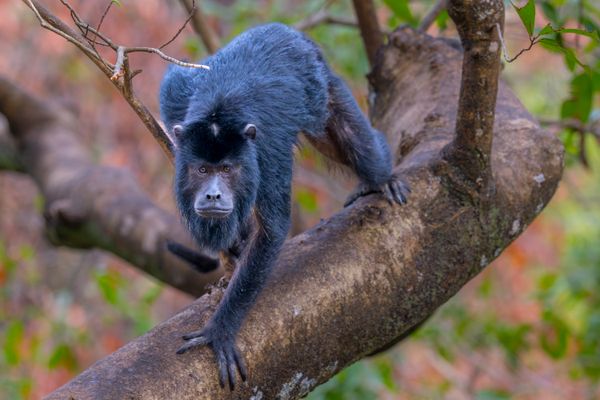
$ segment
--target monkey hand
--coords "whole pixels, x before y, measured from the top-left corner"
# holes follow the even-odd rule
[[[355,202],[358,198],[375,193],[382,193],[390,204],[396,203],[401,204],[406,204],[408,195],[410,192],[410,188],[404,179],[397,175],[392,175],[392,177],[385,183],[379,186],[375,186],[364,183],[361,182],[355,191],[349,195],[344,205],[345,208]]]
[[[243,360],[235,343],[235,334],[228,328],[215,323],[211,321],[203,329],[187,334],[181,337],[188,342],[177,350],[177,354],[182,354],[193,348],[206,345],[211,347],[215,356],[219,371],[219,383],[223,389],[227,380],[230,390],[234,391],[236,380],[236,368],[240,375],[242,381],[246,381],[247,371]]]

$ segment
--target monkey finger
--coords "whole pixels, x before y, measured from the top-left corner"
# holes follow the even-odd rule
[[[240,355],[238,349],[234,347],[233,351],[234,358],[239,372],[241,377],[242,381],[246,381],[247,379],[247,371],[244,360],[243,359]]]
[[[406,204],[409,192],[410,193],[411,193],[411,189],[410,189],[409,185],[402,180],[396,180],[394,184],[394,188],[397,193],[402,199],[402,204]]]
[[[227,361],[224,353],[222,349],[221,349],[216,352],[217,362],[219,369],[219,383],[222,389],[223,387],[224,389],[225,385],[226,375],[228,374],[227,367]],[[230,385],[231,390],[233,390],[231,387]],[[230,384],[231,386],[231,381]]]
[[[202,346],[206,345],[209,342],[207,338],[203,337],[197,337],[199,338],[194,338],[189,340],[186,344],[178,349],[176,353],[178,354],[182,354],[191,349],[195,347]]]
[[[399,187],[394,183],[393,183],[389,186],[391,186],[391,190],[393,194],[394,198],[395,201],[400,204],[405,204],[406,202],[406,198],[402,192],[401,188]]]
[[[227,355],[227,361],[228,373],[230,389],[233,391],[235,387],[236,365],[234,358],[233,352],[232,351],[228,351],[226,355]]]
[[[204,335],[204,331],[203,330],[199,330],[197,331],[191,332],[182,336],[182,337],[184,340],[188,340],[196,338],[201,337]]]
[[[393,205],[396,200],[394,195],[393,190],[390,184],[385,184],[384,186],[383,184],[382,192],[384,196],[390,205]]]

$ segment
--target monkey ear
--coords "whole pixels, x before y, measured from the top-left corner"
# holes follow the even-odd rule
[[[244,129],[243,133],[247,138],[251,139],[255,139],[257,130],[255,125],[253,124],[247,124]]]
[[[172,127],[173,133],[176,139],[178,140],[180,139],[183,132],[183,126],[179,124],[175,125]]]

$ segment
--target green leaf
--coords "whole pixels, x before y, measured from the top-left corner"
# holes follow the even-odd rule
[[[570,70],[573,70],[575,64],[580,65],[586,72],[590,72],[589,67],[581,62],[577,57],[572,49],[567,48],[561,45],[557,40],[548,38],[543,38],[538,41],[543,47],[551,51],[555,52],[559,52],[564,54],[566,63]]]
[[[555,6],[548,1],[544,1],[541,3],[541,7],[544,14],[550,21],[557,25],[561,25],[561,23],[558,12],[557,11]]]
[[[395,16],[399,18],[402,21],[408,22],[409,24],[413,25],[417,22],[411,11],[409,5],[408,0],[383,0],[386,5],[391,9]]]
[[[556,31],[549,22],[544,28],[542,28],[538,34],[539,36],[551,34],[556,32]]]
[[[511,398],[510,394],[500,390],[491,390],[485,389],[477,392],[476,395],[475,399],[478,400],[507,400]]]
[[[447,29],[449,17],[447,10],[444,9],[438,16],[436,19],[436,23],[437,27],[441,30],[443,30]]]
[[[600,41],[600,33],[596,30],[592,31],[582,30],[584,29],[566,28],[559,28],[561,29],[553,30],[557,33],[571,33],[588,37],[594,40],[599,41]]]
[[[516,6],[511,0],[511,4],[515,10],[518,14],[530,37],[533,35],[534,28],[535,24],[535,17],[536,11],[535,4],[534,0],[528,0],[525,6],[521,7]]]
[[[560,359],[566,354],[568,341],[567,340],[569,332],[565,323],[557,317],[549,313],[544,316],[544,321],[547,325],[549,329],[545,333],[541,333],[540,340],[540,344],[543,350],[553,359]]]
[[[318,203],[315,194],[312,192],[302,188],[298,188],[296,195],[296,199],[302,210],[311,213],[318,212]]]
[[[571,82],[571,94],[569,98],[562,103],[561,110],[561,119],[573,118],[585,123],[587,122],[592,111],[594,95],[594,84],[593,77],[586,73],[583,73],[576,76]]]
[[[118,6],[122,6],[122,4],[120,0],[111,0],[113,4],[114,4]]]
[[[48,364],[49,369],[54,369],[58,367],[63,367],[71,371],[77,370],[78,366],[78,362],[76,356],[70,346],[64,343],[62,343],[55,347],[49,359]]]
[[[110,271],[110,270],[105,273],[98,273],[95,277],[98,288],[101,293],[103,297],[109,304],[116,305],[119,300],[119,289],[123,284],[121,276],[115,271]]]
[[[24,327],[23,322],[17,320],[10,323],[6,329],[4,347],[3,345],[4,356],[7,364],[11,365],[15,365],[19,363],[20,357],[19,350],[19,346],[23,338],[24,331]]]

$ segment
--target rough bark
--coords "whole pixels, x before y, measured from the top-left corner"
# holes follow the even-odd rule
[[[448,150],[457,143],[455,132],[460,90],[462,55],[456,43],[401,29],[392,34],[370,78],[376,94],[373,118],[377,128],[387,133],[396,157],[395,171],[408,177],[413,191],[408,206],[391,206],[378,196],[367,196],[314,228],[287,241],[272,276],[244,324],[237,341],[250,371],[249,381],[232,393],[219,387],[213,355],[206,347],[177,357],[175,351],[182,344],[181,333],[196,329],[208,318],[221,297],[220,289],[204,296],[183,311],[96,364],[47,398],[100,399],[215,399],[238,398],[254,399],[299,398],[352,362],[393,343],[438,308],[503,251],[548,203],[561,176],[563,149],[557,138],[542,130],[503,83],[499,87],[491,160],[492,195],[473,184],[469,172],[485,170],[485,164],[470,163],[467,169],[449,164]],[[481,118],[465,134],[477,133]]]
[[[223,273],[219,270],[209,274],[200,274],[167,251],[165,241],[169,239],[193,246],[188,234],[175,216],[153,204],[126,170],[93,164],[86,149],[80,143],[74,130],[75,123],[64,112],[53,108],[48,104],[35,99],[4,79],[0,77],[0,113],[5,114],[20,151],[20,160],[26,172],[33,177],[45,198],[45,216],[49,235],[55,244],[83,248],[96,247],[110,251],[155,277],[190,294],[197,295],[204,293],[207,283],[213,282]]]

